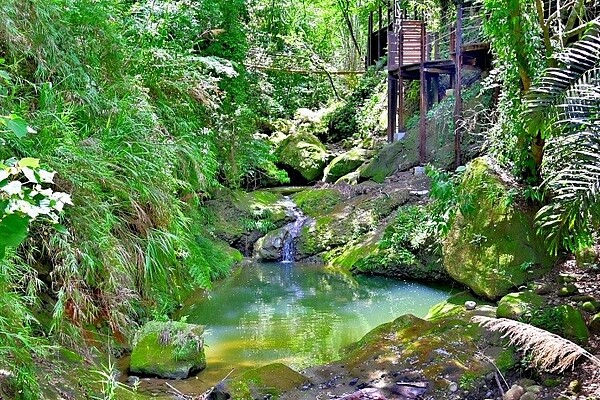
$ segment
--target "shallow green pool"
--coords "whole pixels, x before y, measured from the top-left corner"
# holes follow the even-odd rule
[[[448,297],[448,291],[410,282],[404,282],[380,277],[354,276],[315,265],[283,264],[255,264],[242,267],[216,287],[208,296],[200,293],[190,298],[180,315],[187,315],[188,322],[206,325],[206,351],[208,368],[199,375],[200,379],[209,381],[222,378],[234,367],[238,373],[245,369],[279,361],[296,368],[328,362],[338,358],[343,347],[356,341],[374,327],[407,313],[424,316],[430,307]]]

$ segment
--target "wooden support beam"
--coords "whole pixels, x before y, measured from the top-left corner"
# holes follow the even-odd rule
[[[426,34],[425,25],[424,22],[421,26],[421,54],[420,77],[420,113],[419,146],[419,156],[421,165],[425,165],[427,161],[427,131],[426,127],[427,107],[427,82],[425,69],[424,67],[426,59]]]
[[[373,59],[372,51],[372,47],[373,19],[373,13],[372,11],[369,15],[368,24],[368,34],[367,53],[366,64],[366,68],[370,67],[372,64],[372,57]]]
[[[388,135],[388,142],[391,143],[394,141],[394,137],[396,130],[396,118],[398,110],[398,80],[392,73],[388,73]]]
[[[404,78],[401,72],[399,70],[398,89],[398,120],[398,132],[405,132],[404,109]],[[401,25],[399,30],[398,37],[398,44],[399,60],[400,70],[403,65],[404,55],[403,30]],[[399,23],[402,24],[402,21]]]
[[[380,3],[378,10],[378,41],[377,52],[377,56],[376,60],[379,61],[379,60],[383,55],[383,35],[381,34],[383,27],[383,18],[382,7]]]
[[[455,71],[454,92],[455,100],[454,115],[455,137],[455,161],[457,167],[461,165],[461,134],[462,102],[461,92],[462,74],[462,44],[463,34],[462,30],[463,8],[461,1],[457,5],[456,31],[455,40]]]

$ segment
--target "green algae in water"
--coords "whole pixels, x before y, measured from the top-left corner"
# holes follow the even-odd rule
[[[189,300],[180,315],[187,315],[187,322],[206,325],[205,334],[207,369],[199,375],[224,377],[233,367],[238,373],[248,369],[275,362],[281,362],[295,368],[300,368],[330,362],[340,357],[342,348],[358,340],[374,327],[408,313],[424,318],[431,306],[446,299],[449,295],[446,290],[432,288],[418,283],[399,281],[382,277],[364,276],[353,277],[343,272],[328,270],[318,265],[280,264],[252,264],[244,267],[215,287],[209,296],[201,295]]]

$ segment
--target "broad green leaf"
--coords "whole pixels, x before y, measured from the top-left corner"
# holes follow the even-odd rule
[[[18,161],[17,165],[20,167],[39,168],[40,166],[40,160],[35,158],[22,158],[22,159]]]
[[[28,228],[30,220],[29,218],[15,214],[9,214],[0,221],[0,247],[5,246],[17,246],[28,236]]]
[[[18,116],[14,115],[11,115],[7,117],[1,117],[6,127],[15,134],[18,138],[22,138],[26,136],[28,132],[28,126],[25,120]]]

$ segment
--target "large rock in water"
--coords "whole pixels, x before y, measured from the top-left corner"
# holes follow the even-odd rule
[[[323,181],[329,183],[337,181],[340,178],[354,171],[365,162],[372,152],[365,149],[355,148],[334,158],[329,165],[325,168]]]
[[[281,259],[285,236],[288,234],[288,230],[284,227],[270,232],[256,241],[254,248],[255,253],[254,255],[257,259],[267,261],[276,261]]]
[[[304,132],[298,132],[291,135],[281,142],[276,151],[278,159],[278,163],[288,170],[292,170],[298,173],[307,181],[313,181],[319,179],[322,175],[328,156],[325,146],[321,143],[317,137],[310,133]]]
[[[203,326],[171,321],[165,322],[152,321],[145,324],[136,335],[135,342],[131,356],[130,371],[133,374],[149,375],[169,379],[184,379],[206,367],[206,361],[203,346]]]
[[[554,264],[554,260],[546,251],[543,238],[537,235],[534,223],[535,210],[531,210],[517,203],[508,185],[492,169],[490,159],[480,158],[470,163],[464,173],[459,189],[462,212],[458,212],[443,246],[444,266],[452,278],[466,285],[479,295],[493,300],[508,293],[514,288],[542,274]]]

